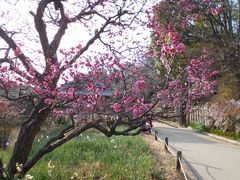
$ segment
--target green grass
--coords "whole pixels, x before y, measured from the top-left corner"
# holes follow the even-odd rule
[[[208,129],[205,125],[204,123],[196,122],[191,122],[189,125],[190,127],[196,130],[201,132],[205,132],[209,130]]]
[[[144,141],[141,136],[129,137],[125,137],[121,136],[108,138],[101,134],[97,134],[94,132],[87,132],[82,135],[65,144],[51,153],[42,158],[28,173],[32,175],[37,179],[53,179],[61,180],[69,179],[75,172],[78,173],[78,179],[99,179],[105,177],[104,179],[149,179],[155,162],[153,155],[151,154],[147,144]],[[46,139],[46,134],[43,137],[39,136],[34,144],[33,153],[37,151],[41,145],[45,143]],[[48,161],[52,161],[55,166],[53,170],[53,176],[49,178],[48,171]],[[9,156],[5,151],[5,153],[0,151],[0,158],[3,154],[5,163]]]
[[[201,132],[205,132],[213,134],[224,137],[238,141],[240,141],[240,135],[238,135],[234,132],[228,131],[224,131],[217,129],[214,128],[212,129],[207,128],[203,123],[197,122],[192,122],[188,125],[192,128]]]
[[[240,135],[238,135],[234,132],[227,131],[223,131],[216,129],[210,129],[208,132],[212,134],[214,134],[225,137],[231,139],[238,141],[240,141]]]

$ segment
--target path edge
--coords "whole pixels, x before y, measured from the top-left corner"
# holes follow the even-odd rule
[[[237,141],[230,139],[224,137],[209,133],[205,132],[202,132],[194,129],[190,127],[187,128],[196,132],[207,136],[211,138],[213,138],[217,140],[229,143],[236,145],[239,145],[240,147],[240,142],[238,141]]]
[[[192,180],[192,178],[194,178],[194,180],[198,180],[202,179],[199,177],[201,177],[199,173],[197,173],[188,161],[184,156],[184,155],[183,153],[182,160],[182,161],[185,167],[183,167],[187,169],[187,172],[189,172],[188,178],[191,180]],[[170,144],[168,146],[173,150],[175,154],[177,154],[177,150]],[[152,131],[151,135],[155,135],[152,133],[156,131],[154,129],[153,128]],[[191,178],[189,177],[193,177]]]

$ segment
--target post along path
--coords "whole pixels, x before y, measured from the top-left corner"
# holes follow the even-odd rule
[[[168,126],[164,126],[157,123],[157,125],[153,127],[153,131],[157,131],[159,138],[163,140],[168,136],[169,144],[177,150],[182,152],[183,156],[188,162],[190,167],[199,180],[240,180],[240,146],[231,144],[224,142],[218,141],[214,139],[190,129],[186,128],[173,128]]]

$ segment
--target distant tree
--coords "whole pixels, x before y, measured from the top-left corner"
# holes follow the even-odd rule
[[[212,37],[211,28],[207,20],[208,15],[209,16],[214,18],[223,12],[213,1],[195,1],[165,0],[156,4],[153,9],[153,16],[148,10],[147,13],[150,20],[148,26],[152,31],[151,57],[155,63],[155,68],[158,76],[169,82],[166,88],[158,92],[159,101],[169,107],[180,106],[182,121],[184,121],[186,111],[200,99],[210,95],[215,92],[217,71],[213,69],[213,64],[215,61],[215,57],[212,48],[215,44],[212,42],[208,42],[211,38],[206,37]]]
[[[155,56],[164,59],[165,57],[161,50],[161,45],[165,42],[164,46],[167,50],[172,48],[165,45],[172,41],[176,41],[172,43],[173,46],[175,42],[180,42],[185,46],[186,50],[180,55],[174,53],[176,61],[172,62],[171,69],[177,76],[181,70],[185,68],[190,60],[200,56],[204,49],[208,51],[208,55],[214,62],[215,67],[218,71],[220,76],[224,76],[231,74],[233,78],[228,81],[230,81],[236,77],[238,83],[234,83],[237,87],[234,88],[239,88],[239,69],[240,61],[239,52],[240,54],[239,43],[240,35],[239,22],[240,6],[239,1],[224,0],[216,1],[212,0],[202,1],[190,1],[188,0],[184,1],[174,0],[170,1],[166,0],[167,1],[162,1],[157,4],[154,9],[154,17],[149,25],[156,27],[152,37],[154,39],[152,47],[155,49]],[[164,70],[164,66],[160,66],[162,74],[166,73]],[[176,47],[179,51],[182,46]],[[222,93],[220,89],[218,93]],[[234,98],[240,98],[235,96],[234,96]]]

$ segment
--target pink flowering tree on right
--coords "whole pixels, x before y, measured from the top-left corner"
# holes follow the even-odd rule
[[[146,11],[149,19],[148,27],[152,29],[152,44],[150,53],[158,73],[161,78],[165,77],[167,84],[165,89],[158,91],[158,96],[160,103],[164,104],[169,107],[174,107],[179,106],[180,110],[181,124],[185,126],[186,120],[186,114],[196,102],[205,97],[215,93],[217,83],[216,76],[219,73],[213,67],[215,59],[212,53],[212,49],[202,42],[198,42],[197,38],[190,37],[197,32],[199,23],[208,28],[210,25],[206,20],[208,16],[216,17],[221,15],[222,11],[221,7],[221,3],[216,3],[212,1],[204,1],[194,2],[186,0],[185,1],[175,0],[164,0],[155,5],[152,11]],[[196,48],[193,47],[195,44]]]

